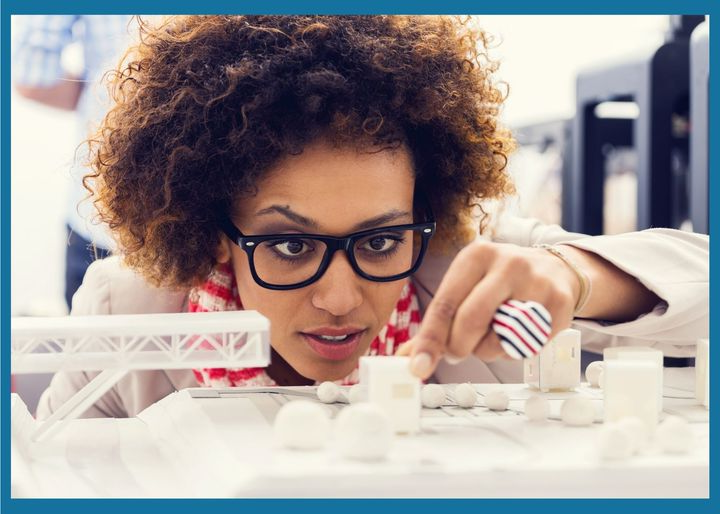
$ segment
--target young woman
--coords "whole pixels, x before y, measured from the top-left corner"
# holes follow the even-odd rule
[[[677,355],[692,355],[692,342],[708,332],[708,240],[702,236],[661,229],[610,237],[587,237],[530,220],[490,219],[481,208],[485,201],[498,200],[514,191],[505,169],[513,141],[496,121],[503,97],[492,81],[495,64],[486,59],[483,33],[455,19],[440,17],[211,16],[174,18],[158,28],[144,27],[140,45],[131,50],[114,77],[115,104],[91,145],[94,173],[87,178],[102,219],[114,232],[123,254],[94,263],[74,300],[73,314],[170,312],[255,309],[271,320],[272,365],[265,369],[132,372],[86,413],[90,416],[131,416],[176,389],[199,385],[298,385],[330,380],[354,383],[358,358],[365,354],[408,354],[417,376],[445,381],[520,381],[519,362],[507,359],[490,324],[496,309],[507,299],[538,301],[552,317],[552,334],[579,321],[587,348],[598,349],[621,336],[664,345]],[[88,373],[59,373],[41,399],[38,416],[45,417],[93,376]],[[444,362],[462,360],[464,364],[450,367]],[[553,252],[536,244],[556,245]]]

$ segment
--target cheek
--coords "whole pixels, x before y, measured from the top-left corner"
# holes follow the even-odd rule
[[[247,256],[244,252],[233,251],[232,256],[232,264],[239,293],[241,299],[245,308],[251,308],[246,304],[252,301],[252,299],[260,293],[255,289],[263,289],[257,285],[252,277],[249,266]]]
[[[277,291],[264,288],[257,284],[252,277],[246,255],[239,256],[235,255],[232,260],[239,294],[244,308],[257,311],[269,319],[271,328],[271,343],[274,349],[287,361],[294,364],[297,357],[293,349],[301,348],[293,343],[292,333],[297,329],[292,327],[297,323],[298,313],[307,312],[308,299],[302,290]]]
[[[271,320],[272,326],[277,327],[282,326],[288,319],[287,313],[292,312],[293,306],[297,301],[291,291],[276,291],[261,287],[256,283],[251,274],[246,255],[243,251],[242,255],[233,255],[233,266],[239,294],[244,308],[250,310],[256,310]]]
[[[404,285],[408,282],[404,280],[395,282],[381,283],[375,283],[367,290],[366,297],[367,302],[372,305],[372,309],[379,324],[378,330],[387,323],[392,312],[396,306]]]

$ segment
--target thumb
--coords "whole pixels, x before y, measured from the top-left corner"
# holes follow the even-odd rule
[[[431,374],[434,368],[433,363],[433,357],[429,354],[425,352],[417,353],[417,336],[407,341],[398,348],[394,354],[396,356],[411,356],[410,365],[410,370],[412,374],[424,380]]]
[[[393,355],[398,356],[408,356],[412,355],[413,351],[413,347],[414,347],[412,338],[406,342],[400,345]]]
[[[409,366],[411,373],[422,380],[426,380],[433,372],[435,368],[435,363],[438,359],[422,345],[419,337],[416,336],[401,346],[395,354],[397,356],[409,356],[411,357]]]

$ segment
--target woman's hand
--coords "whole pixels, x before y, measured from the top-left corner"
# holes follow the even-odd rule
[[[443,356],[450,361],[463,359],[472,354],[487,362],[503,357],[509,358],[502,348],[498,337],[491,327],[492,319],[500,305],[508,299],[540,302],[552,315],[551,339],[560,331],[570,326],[581,289],[580,280],[572,269],[561,259],[544,249],[477,241],[467,246],[453,260],[425,314],[418,334],[398,351],[398,355],[412,355],[411,368],[414,373],[424,379],[430,376]]]

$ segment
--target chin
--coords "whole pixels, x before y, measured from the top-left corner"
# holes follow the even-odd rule
[[[359,357],[354,357],[345,361],[329,363],[326,362],[320,363],[316,361],[309,365],[307,374],[300,370],[297,371],[307,378],[320,382],[327,381],[334,381],[343,379],[348,375],[356,368]]]

